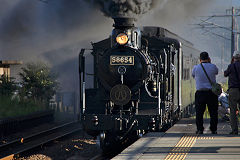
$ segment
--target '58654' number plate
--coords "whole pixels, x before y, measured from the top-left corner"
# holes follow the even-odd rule
[[[134,56],[110,56],[110,65],[134,65]]]

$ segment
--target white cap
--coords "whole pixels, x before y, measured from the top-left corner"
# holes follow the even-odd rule
[[[233,58],[239,59],[240,57],[240,52],[236,50],[235,50],[233,54]]]

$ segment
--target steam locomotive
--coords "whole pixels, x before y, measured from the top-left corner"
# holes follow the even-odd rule
[[[188,116],[193,113],[193,107],[195,88],[194,82],[190,75],[193,65],[197,64],[198,60],[197,55],[201,52],[194,48],[192,43],[187,41],[175,34],[161,27],[143,27],[139,28],[135,27],[133,18],[117,17],[114,20],[114,28],[110,37],[101,41],[96,43],[92,43],[91,55],[93,56],[93,66],[94,70],[93,79],[93,88],[86,89],[86,84],[85,49],[82,49],[79,56],[80,97],[82,113],[81,117],[84,129],[91,135],[100,139],[100,145],[104,152],[109,149],[115,144],[123,143],[131,137],[138,137],[149,131],[160,131],[165,127],[171,125],[180,118]]]

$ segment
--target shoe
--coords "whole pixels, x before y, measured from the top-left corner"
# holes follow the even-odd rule
[[[212,134],[217,134],[217,131],[211,131]]]
[[[196,134],[203,134],[203,131],[199,130],[198,131],[197,129]]]
[[[233,131],[228,134],[232,135],[238,135],[238,132],[234,131]]]

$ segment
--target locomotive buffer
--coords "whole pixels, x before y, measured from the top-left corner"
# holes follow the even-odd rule
[[[207,120],[205,122],[205,129],[204,134],[199,135],[195,134],[196,128],[195,119],[191,118],[186,118],[181,120],[166,132],[151,132],[145,135],[140,139],[130,146],[117,156],[112,159],[115,160],[132,159],[145,160],[151,160],[155,159],[162,160],[217,160],[235,160],[240,159],[240,136],[235,136],[227,134],[231,131],[230,126],[227,122],[219,122],[218,129],[218,134],[209,134],[212,132],[207,128],[209,128]]]

